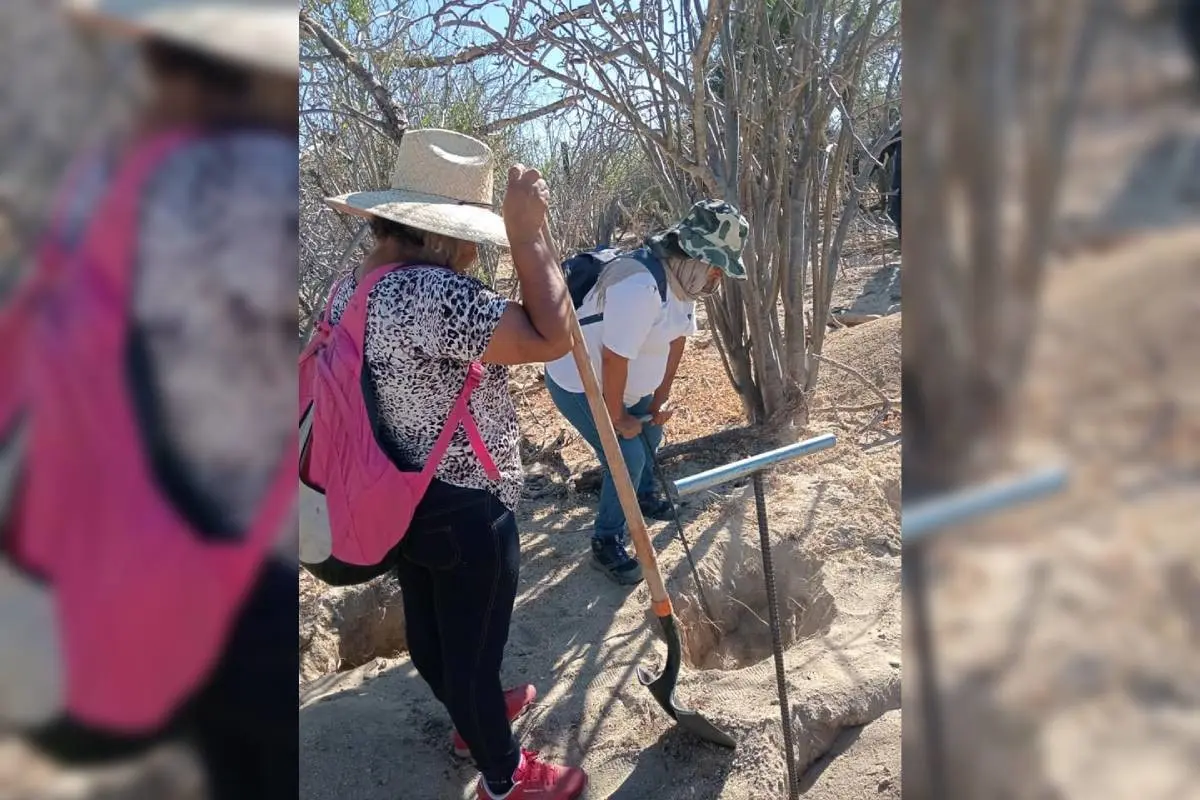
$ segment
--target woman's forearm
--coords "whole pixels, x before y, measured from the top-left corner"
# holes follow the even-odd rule
[[[518,241],[510,240],[511,253],[517,278],[521,291],[521,303],[532,325],[539,335],[548,342],[570,346],[571,336],[570,315],[574,312],[560,266],[555,260],[553,250],[540,232],[537,237]]]

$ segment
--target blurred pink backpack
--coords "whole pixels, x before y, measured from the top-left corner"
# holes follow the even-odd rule
[[[117,736],[151,736],[168,726],[213,671],[260,570],[294,513],[296,493],[292,470],[299,447],[293,441],[251,527],[236,541],[207,541],[166,496],[148,458],[132,395],[129,359],[140,202],[147,181],[168,156],[194,139],[191,133],[179,132],[147,138],[123,156],[76,246],[64,241],[61,206],[42,246],[35,276],[0,313],[0,367],[9,370],[0,385],[0,603],[14,597],[31,610],[21,618],[0,616],[0,638],[35,615],[50,616],[39,656],[15,665],[0,655],[0,719],[26,728],[66,724]],[[20,698],[20,686],[32,687],[35,701]],[[73,196],[69,179],[60,206]],[[39,663],[46,676],[29,675]],[[0,640],[1,654],[13,646]]]
[[[300,563],[319,579],[338,586],[364,582],[390,569],[390,553],[400,543],[456,431],[461,424],[488,477],[496,481],[500,476],[470,413],[468,402],[484,373],[481,362],[470,363],[467,377],[427,462],[419,472],[400,471],[380,445],[364,392],[365,340],[368,301],[371,290],[388,273],[414,265],[392,265],[375,269],[357,286],[336,326],[329,323],[331,308],[342,282],[334,285],[312,340],[300,358]]]

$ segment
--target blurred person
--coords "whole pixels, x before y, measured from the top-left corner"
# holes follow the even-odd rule
[[[523,488],[518,419],[509,388],[508,366],[554,359],[571,349],[570,306],[562,275],[544,233],[549,191],[537,170],[511,166],[501,216],[491,209],[494,155],[485,143],[453,131],[426,129],[404,133],[390,189],[350,193],[326,200],[333,208],[368,219],[375,243],[357,269],[335,284],[317,334],[331,336],[315,387],[301,360],[301,413],[313,418],[312,457],[306,439],[302,476],[333,476],[322,485],[329,507],[328,557],[315,564],[306,557],[303,533],[301,560],[320,580],[353,584],[393,570],[402,590],[408,648],[414,665],[453,721],[452,749],[459,757],[472,757],[481,774],[475,787],[478,798],[565,800],[581,795],[588,780],[582,769],[549,764],[517,742],[511,723],[537,695],[532,684],[503,690],[500,673],[518,586],[520,545],[515,513]],[[510,248],[523,302],[511,302],[468,273],[477,263],[479,241]],[[390,492],[377,470],[394,468],[429,481],[405,509],[399,492]],[[338,545],[372,535],[383,558],[365,566],[341,562]],[[357,362],[339,373],[339,335]],[[362,400],[343,401],[342,378]],[[408,512],[413,516],[406,529],[394,523]],[[433,787],[421,787],[416,794],[432,797]]]
[[[0,726],[21,731],[48,754],[72,764],[128,757],[167,739],[186,739],[196,746],[213,798],[293,798],[298,794],[296,709],[295,432],[291,425],[298,217],[297,137],[298,34],[295,3],[263,0],[235,4],[196,0],[71,0],[66,11],[83,30],[127,42],[140,51],[145,92],[126,125],[71,164],[30,274],[0,314]]]
[[[1186,46],[1196,69],[1200,69],[1200,0],[1179,0],[1179,26]]]
[[[887,212],[897,228],[897,239],[902,241],[901,224],[901,153],[902,135],[901,130],[897,129],[896,133],[883,149],[879,160],[886,164],[890,161],[890,185],[887,203]]]
[[[568,282],[574,285],[579,319],[626,465],[644,515],[659,520],[671,519],[671,502],[657,493],[652,458],[663,440],[663,425],[671,418],[671,390],[685,350],[686,339],[696,333],[695,302],[715,292],[723,277],[745,279],[741,255],[748,233],[748,223],[735,206],[725,201],[706,200],[696,203],[679,223],[647,238],[642,249],[626,252],[600,251],[567,261]],[[546,385],[555,406],[596,452],[603,471],[600,499],[592,536],[592,565],[620,585],[635,585],[643,579],[638,561],[628,553],[626,522],[573,355],[569,354],[546,364]]]

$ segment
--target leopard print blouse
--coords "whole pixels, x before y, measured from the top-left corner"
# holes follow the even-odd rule
[[[174,484],[204,534],[217,538],[236,538],[251,525],[271,482],[276,478],[288,439],[294,436],[295,388],[296,265],[298,261],[298,179],[295,138],[265,132],[241,131],[203,137],[176,150],[160,165],[143,190],[138,236],[138,258],[132,322],[156,422],[145,434],[170,465]],[[115,158],[89,155],[65,194],[70,200],[58,225],[68,244],[79,240],[94,208],[110,184]]]
[[[469,362],[481,358],[509,302],[474,278],[436,267],[412,267],[394,271],[382,278],[370,292],[365,347],[381,428],[394,455],[412,469],[424,465],[464,383]],[[461,428],[457,432],[435,474],[438,479],[455,486],[490,491],[510,510],[516,510],[523,487],[517,416],[508,385],[508,369],[500,365],[485,365],[483,377],[468,406],[501,477],[497,483],[489,480]],[[331,321],[336,324],[358,284],[353,276],[342,282],[331,304]]]

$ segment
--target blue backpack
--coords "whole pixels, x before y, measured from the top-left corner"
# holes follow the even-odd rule
[[[580,252],[563,262],[562,266],[567,287],[575,309],[579,309],[585,298],[595,285],[602,270],[611,262],[622,257],[631,258],[646,268],[655,280],[661,300],[665,303],[667,298],[667,281],[665,268],[660,259],[645,247],[632,251],[624,251],[608,247],[601,247],[593,250]],[[594,323],[603,319],[603,312],[584,317],[579,320],[581,326]]]

